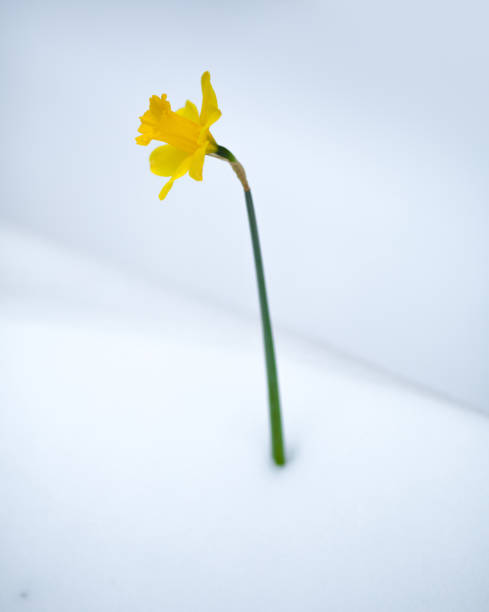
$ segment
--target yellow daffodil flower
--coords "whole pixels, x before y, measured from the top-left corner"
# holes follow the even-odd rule
[[[173,112],[165,94],[160,97],[153,95],[149,102],[149,109],[140,118],[141,124],[138,130],[142,134],[136,137],[136,142],[141,145],[147,145],[154,139],[168,144],[156,148],[150,155],[150,170],[157,175],[171,178],[164,186],[159,195],[161,201],[165,198],[173,185],[174,181],[188,173],[194,180],[201,181],[205,155],[215,153],[218,147],[208,128],[221,117],[221,112],[218,107],[216,95],[210,81],[210,74],[207,70],[201,77],[202,95],[202,104],[200,114],[195,104],[188,100],[184,107]]]

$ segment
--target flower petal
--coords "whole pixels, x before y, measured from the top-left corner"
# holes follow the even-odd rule
[[[191,156],[189,169],[189,173],[190,177],[197,181],[201,181],[205,156],[207,148],[207,143],[202,147],[201,147]]]
[[[150,155],[150,168],[153,173],[162,176],[173,176],[177,171],[182,163],[189,155],[188,153],[170,145],[165,145],[154,149]]]
[[[159,198],[160,200],[164,200],[172,187],[175,180],[174,178],[171,178],[164,186],[160,192],[159,194]]]
[[[200,121],[201,125],[208,127],[217,121],[221,116],[221,112],[218,107],[217,98],[210,81],[210,73],[207,71],[203,73],[201,78],[202,94],[203,96],[200,117]]]
[[[199,114],[197,107],[191,101],[187,100],[185,106],[180,109],[176,111],[177,114],[186,118],[198,124],[200,123]]]
[[[164,186],[159,195],[160,200],[166,199],[165,198],[172,187],[175,180],[183,176],[189,169],[191,162],[192,156],[187,155],[178,168],[175,173],[170,179]]]

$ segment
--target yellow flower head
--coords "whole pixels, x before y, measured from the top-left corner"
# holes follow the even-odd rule
[[[188,172],[193,179],[198,181],[202,180],[202,173],[205,155],[217,151],[217,145],[209,130],[210,126],[220,118],[221,114],[217,104],[217,99],[210,81],[210,74],[207,70],[201,77],[202,93],[203,98],[200,116],[196,106],[191,102],[187,100],[186,105],[175,112],[171,110],[166,94],[159,97],[155,95],[150,98],[149,109],[140,118],[141,124],[138,130],[142,134],[136,137],[136,143],[147,146],[154,139],[168,144],[156,148],[150,155],[150,168],[152,172],[160,176],[171,177],[159,194],[160,200],[164,199],[170,190],[175,180],[183,176]]]

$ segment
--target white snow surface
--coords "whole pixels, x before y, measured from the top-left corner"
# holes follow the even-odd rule
[[[196,299],[162,290],[11,228],[1,232],[0,383],[0,611],[5,612],[320,612],[436,612],[489,610],[489,418],[394,380],[277,329],[276,334],[289,465],[279,470],[269,461],[266,393],[259,319],[247,320]]]

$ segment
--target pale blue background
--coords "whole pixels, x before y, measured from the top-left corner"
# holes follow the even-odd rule
[[[468,404],[486,409],[489,405],[488,234],[488,8],[484,2],[331,2],[171,3],[143,2],[4,2],[2,8],[1,194],[0,220],[32,230],[166,286],[246,312],[256,311],[256,297],[248,233],[240,188],[229,169],[212,158],[206,162],[204,183],[180,180],[164,204],[157,199],[162,180],[148,172],[148,148],[136,147],[133,138],[150,94],[166,92],[177,106],[189,97],[200,104],[199,74],[209,68],[224,116],[213,131],[218,141],[232,149],[246,165],[257,205],[273,311],[277,327],[286,328],[377,365],[404,378]]]

